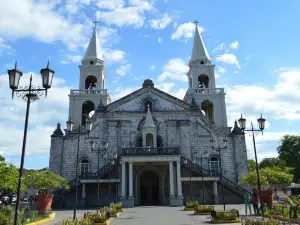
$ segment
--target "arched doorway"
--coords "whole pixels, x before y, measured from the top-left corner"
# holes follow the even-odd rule
[[[147,171],[143,173],[140,178],[140,204],[143,205],[156,205],[160,204],[159,193],[159,178],[157,174],[155,172],[151,171]]]

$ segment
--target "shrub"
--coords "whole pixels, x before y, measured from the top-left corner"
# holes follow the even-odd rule
[[[244,218],[241,220],[241,224],[244,225],[280,225],[280,221],[278,220],[272,219],[258,218],[252,219],[254,218],[249,219],[251,218]]]
[[[204,206],[199,205],[195,207],[195,211],[198,213],[210,213],[213,209],[214,211],[214,207],[212,206],[206,206],[202,205]]]
[[[197,201],[194,202],[190,201],[188,202],[186,202],[186,207],[189,208],[194,208],[200,205],[201,204]]]

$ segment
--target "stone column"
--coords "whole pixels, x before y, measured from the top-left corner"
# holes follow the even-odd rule
[[[121,194],[121,199],[126,199],[126,193],[125,195],[126,191],[126,169],[125,165],[127,165],[124,163],[127,163],[122,161],[121,163],[122,167],[122,171],[121,182],[122,187]]]
[[[169,171],[170,187],[170,198],[174,198],[174,181],[173,177],[174,179],[173,172],[173,162],[171,161],[169,161]]]
[[[218,188],[218,184],[216,179],[214,182],[213,180],[213,193],[215,204],[219,204]]]
[[[178,198],[182,197],[182,189],[181,174],[181,168],[180,161],[175,162],[177,163],[177,185],[178,191],[177,189],[178,197]]]
[[[129,194],[128,198],[133,198],[133,162],[129,162]]]
[[[82,183],[82,188],[81,203],[82,207],[85,207],[86,203],[86,184],[84,183]]]

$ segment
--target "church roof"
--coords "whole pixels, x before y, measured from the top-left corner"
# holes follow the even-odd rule
[[[193,47],[191,60],[202,59],[206,59],[211,60],[209,56],[203,41],[198,29],[198,26],[196,26],[195,31],[194,42]]]
[[[148,107],[145,121],[143,128],[154,128],[156,127],[153,120],[150,110],[150,105],[146,106]]]
[[[97,32],[96,27],[95,27],[87,49],[84,58],[83,57],[82,62],[87,61],[92,59],[101,60],[103,61],[102,51],[101,48]]]

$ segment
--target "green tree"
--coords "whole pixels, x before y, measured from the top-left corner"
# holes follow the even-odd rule
[[[0,155],[0,189],[5,191],[8,192],[16,192],[17,190],[18,181],[19,173],[18,169],[12,164],[11,163],[7,164],[5,161],[5,158]]]
[[[28,188],[32,188],[33,189],[39,194],[48,194],[48,193],[50,189],[59,188],[63,188],[68,189],[69,187],[67,183],[68,183],[66,179],[56,174],[55,174],[48,170],[36,171],[38,170],[29,170],[25,173],[24,178],[24,182]]]
[[[277,184],[288,183],[292,182],[293,178],[293,174],[291,172],[291,168],[287,168],[284,170],[278,167],[268,167],[259,170],[260,179],[260,183],[266,187],[271,189],[275,188],[276,183]],[[252,187],[256,188],[258,187],[257,180],[257,174],[255,170],[252,170],[248,175],[244,175],[240,176],[239,181],[240,184],[243,185],[248,184],[252,185]]]
[[[284,169],[286,166],[286,162],[276,157],[272,157],[274,158],[265,158],[260,162],[259,167],[259,168],[274,167],[278,167]]]
[[[256,170],[256,164],[254,160],[253,159],[249,159],[251,160],[248,160],[248,169],[249,171],[253,171]]]
[[[281,143],[277,150],[279,154],[279,159],[285,161],[287,166],[290,167],[294,168],[294,177],[296,182],[298,178],[299,180],[300,178],[300,136],[292,135],[286,135],[281,138]]]

